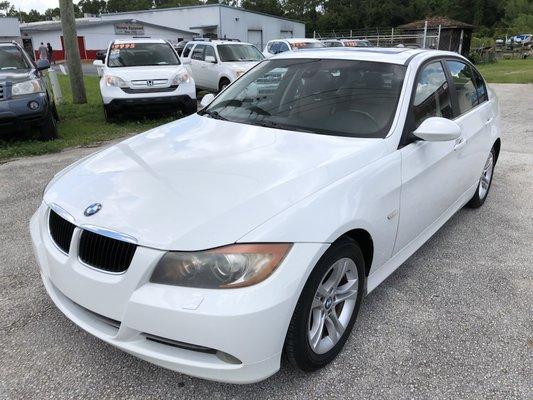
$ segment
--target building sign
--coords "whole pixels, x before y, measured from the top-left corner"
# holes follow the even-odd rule
[[[120,35],[124,35],[143,36],[144,34],[144,27],[142,24],[134,23],[118,23],[114,25],[115,33],[115,34]]]

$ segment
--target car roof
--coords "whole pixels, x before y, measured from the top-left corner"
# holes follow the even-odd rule
[[[130,39],[116,39],[112,42],[115,44],[132,43],[167,43],[167,41],[163,39],[153,38],[132,38]]]
[[[286,38],[282,39],[278,39],[272,40],[269,42],[280,41],[286,41],[289,43],[293,43],[312,42],[321,42],[320,40],[312,38]]]
[[[338,59],[381,62],[402,65],[407,63],[413,58],[419,55],[434,56],[457,56],[457,53],[435,50],[400,48],[383,48],[355,47],[351,48],[345,47],[324,47],[326,48],[306,49],[293,52],[285,52],[274,56],[270,59],[305,58],[328,59]]]

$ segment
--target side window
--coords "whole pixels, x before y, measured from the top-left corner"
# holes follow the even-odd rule
[[[289,46],[284,42],[280,42],[279,53],[289,51]]]
[[[268,51],[273,54],[275,54],[279,53],[280,42],[272,42],[269,47]]]
[[[478,104],[477,92],[473,80],[471,68],[465,63],[458,61],[446,61],[448,67],[450,71],[456,90],[460,113],[463,114],[467,112]]]
[[[479,72],[474,69],[472,69],[473,75],[479,103],[484,103],[482,102],[488,101],[488,95],[486,86]]]
[[[417,127],[426,119],[430,117],[436,117],[453,118],[453,113],[451,103],[449,86],[441,62],[433,62],[423,67],[418,76],[414,100],[412,106],[412,110],[414,117],[415,127]]]
[[[193,46],[194,46],[194,43],[190,43],[185,46],[185,47],[182,54],[182,57],[186,58],[190,56],[189,55]]]
[[[205,59],[208,56],[210,56],[214,58],[215,60],[217,59],[215,53],[214,47],[209,45],[206,45],[205,48]]]
[[[204,50],[206,46],[204,45],[196,45],[196,46],[193,51],[191,57],[191,59],[203,61],[204,59]]]

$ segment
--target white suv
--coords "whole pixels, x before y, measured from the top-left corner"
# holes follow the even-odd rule
[[[195,82],[186,69],[181,63],[174,49],[167,41],[160,39],[125,39],[112,41],[107,50],[105,63],[100,60],[96,60],[92,63],[101,69],[100,89],[104,105],[106,120],[113,119],[117,114],[125,111],[130,112],[144,112],[155,109],[168,110],[179,110],[186,115],[196,112],[197,108]]]
[[[194,78],[198,88],[206,89],[212,91],[220,91],[259,62],[264,59],[263,54],[252,44],[226,40],[214,40],[205,39],[191,41],[186,45],[183,51],[182,56],[183,63],[190,67],[191,74]]]
[[[263,52],[263,53],[267,58],[280,53],[288,52],[297,51],[301,49],[320,48],[325,47],[324,43],[316,39],[310,38],[290,38],[286,39],[282,39],[272,40],[268,42]]]

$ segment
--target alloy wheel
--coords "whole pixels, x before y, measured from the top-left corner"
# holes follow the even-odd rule
[[[486,162],[480,179],[479,189],[479,198],[484,199],[488,192],[490,185],[493,172],[493,163],[494,161],[492,152],[490,152],[488,158]]]
[[[357,299],[359,282],[357,268],[355,262],[350,258],[342,258],[333,263],[324,276],[315,293],[309,316],[308,329],[308,339],[310,347],[316,354],[324,354],[333,348],[341,338],[351,318],[354,311]]]

